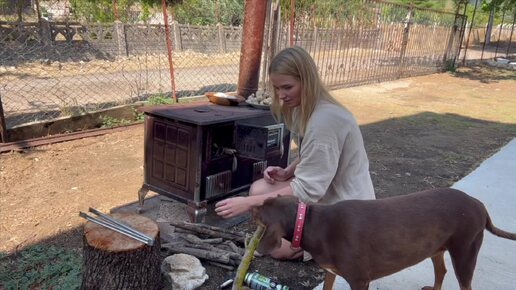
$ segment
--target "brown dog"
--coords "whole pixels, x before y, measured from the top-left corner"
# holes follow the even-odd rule
[[[442,188],[389,198],[368,201],[354,200],[340,202],[333,205],[309,205],[306,214],[301,247],[310,253],[317,264],[327,271],[324,289],[332,289],[335,275],[340,275],[348,282],[352,290],[367,290],[371,281],[397,272],[431,257],[434,266],[435,280],[433,288],[427,286],[422,289],[440,290],[446,271],[444,260],[444,250],[449,251],[461,290],[471,289],[471,282],[479,250],[483,240],[484,228],[502,238],[516,240],[516,234],[503,231],[493,225],[483,204],[475,198],[455,189]],[[258,248],[261,253],[267,254],[281,245],[281,237],[291,241],[293,236],[298,200],[290,195],[266,200],[262,206],[253,209],[253,216],[256,222],[265,226],[266,230]]]

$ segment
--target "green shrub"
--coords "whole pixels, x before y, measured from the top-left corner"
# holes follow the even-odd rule
[[[10,290],[19,289],[78,289],[81,284],[82,257],[76,252],[51,246],[34,245],[27,248],[16,254],[12,255],[0,254],[0,289]]]
[[[132,121],[125,119],[119,119],[108,116],[102,116],[100,117],[102,122],[101,128],[112,128],[121,126],[128,125],[132,123]]]

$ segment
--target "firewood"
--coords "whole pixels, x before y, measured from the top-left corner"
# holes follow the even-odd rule
[[[223,244],[228,246],[235,252],[243,256],[245,252],[245,249],[239,247],[231,241],[227,240],[223,242]]]
[[[217,262],[225,264],[229,264],[231,260],[229,256],[229,252],[227,253],[216,252],[197,248],[193,248],[182,245],[172,243],[168,243],[161,246],[162,249],[166,249],[169,252],[176,254],[177,253],[182,253],[191,255],[201,259]]]
[[[238,242],[243,244],[245,239],[245,234],[226,230],[209,226],[204,225],[185,222],[179,223],[171,222],[171,225],[175,226],[177,231],[177,228],[185,229],[187,230],[196,232],[196,233],[205,235],[209,237],[216,238],[222,238],[233,241]]]
[[[237,236],[241,236],[241,237],[245,238],[245,233],[236,231],[234,231],[218,227],[216,227],[204,224],[197,223],[184,222],[184,223],[189,225],[196,226],[203,228],[209,229],[215,231],[222,232]]]
[[[200,234],[194,231],[178,227],[175,227],[174,232],[178,233],[191,234],[195,235]]]
[[[207,261],[207,263],[213,265],[227,270],[232,271],[235,269],[235,266],[229,265],[224,264],[212,261]]]
[[[238,259],[239,261],[242,259],[242,255],[239,254],[231,251],[227,251],[213,246],[214,245],[198,243],[200,244],[197,244],[190,243],[188,244],[182,244],[182,246],[190,248],[194,248],[204,250],[215,252],[223,254],[227,254],[232,259]]]
[[[218,244],[223,242],[223,238],[216,238],[206,239],[202,239],[193,234],[187,234],[185,235],[180,235],[182,239],[189,241],[189,242],[199,244],[197,243],[214,244]]]

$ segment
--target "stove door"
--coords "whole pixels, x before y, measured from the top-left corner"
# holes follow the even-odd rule
[[[194,182],[195,170],[197,170],[194,157],[198,155],[196,145],[196,131],[194,127],[160,118],[146,116],[145,125],[146,125],[145,142],[145,183],[146,183],[170,195],[190,200],[194,199],[193,191],[195,186]]]

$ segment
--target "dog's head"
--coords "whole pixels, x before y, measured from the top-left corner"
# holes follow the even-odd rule
[[[257,249],[261,253],[267,256],[271,251],[280,247],[282,237],[291,238],[295,224],[298,200],[296,197],[290,196],[277,196],[279,197],[266,199],[263,205],[252,209],[252,213],[253,219],[257,224],[265,227],[265,231]]]

